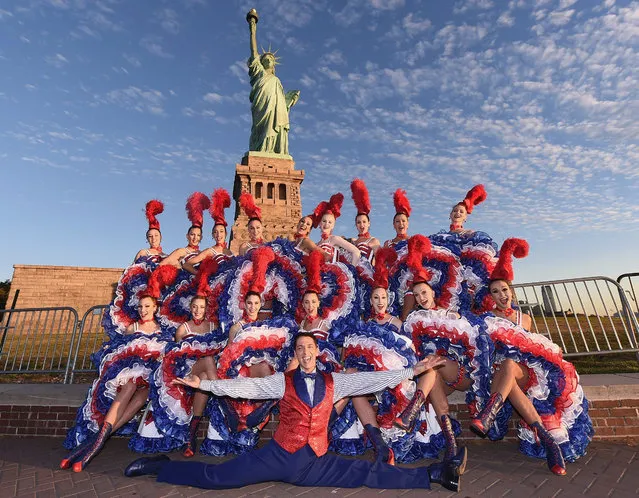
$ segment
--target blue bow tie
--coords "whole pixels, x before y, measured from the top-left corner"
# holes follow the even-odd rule
[[[316,378],[317,373],[316,372],[310,373],[305,373],[304,371],[300,370],[300,372],[302,379],[307,379],[315,380]]]

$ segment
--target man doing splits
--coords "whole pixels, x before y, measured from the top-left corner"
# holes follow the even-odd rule
[[[244,454],[221,464],[208,464],[201,462],[173,462],[165,455],[141,458],[131,463],[124,472],[129,477],[144,475],[157,475],[157,481],[213,489],[235,488],[261,482],[280,481],[301,486],[326,486],[348,488],[360,487],[401,489],[414,488],[430,488],[431,481],[454,491],[459,491],[459,465],[455,463],[435,463],[426,467],[412,468],[395,467],[380,461],[373,462],[354,459],[347,459],[327,453],[328,445],[328,424],[333,404],[341,398],[368,394],[395,386],[405,379],[412,378],[443,363],[443,358],[430,355],[413,367],[400,370],[344,374],[340,373],[327,374],[317,371],[316,360],[318,352],[317,341],[311,333],[299,333],[295,340],[295,356],[299,362],[298,369],[261,378],[243,378],[202,381],[195,375],[174,382],[222,396],[252,399],[280,399],[280,423],[271,441],[262,448]]]

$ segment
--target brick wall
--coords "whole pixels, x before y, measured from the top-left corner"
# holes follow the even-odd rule
[[[60,406],[32,406],[0,405],[0,435],[18,435],[65,436],[67,430],[73,424],[77,408]],[[610,442],[623,442],[631,444],[639,444],[639,399],[623,399],[621,400],[599,400],[590,403],[590,413],[595,429],[595,440]],[[468,430],[468,413],[465,405],[451,405],[451,413],[461,422],[463,429],[461,440],[468,440],[479,441],[479,438]],[[277,416],[266,425],[262,433],[262,439],[267,440],[271,438],[277,426]],[[515,441],[516,437],[516,426],[518,419],[515,415],[511,420],[511,428],[505,440]],[[205,436],[206,424],[203,422],[200,427],[200,438]]]
[[[112,298],[115,286],[123,270],[119,268],[106,268],[30,265],[14,265],[14,270],[7,305],[11,305],[16,289],[20,290],[16,308],[30,308],[67,306],[77,309],[80,319],[85,311],[93,305],[107,304]]]

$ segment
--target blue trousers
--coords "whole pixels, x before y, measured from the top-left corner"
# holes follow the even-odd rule
[[[317,457],[311,448],[307,445],[293,454],[287,452],[275,442],[271,441],[263,448],[246,453],[221,464],[208,464],[201,462],[166,462],[158,474],[157,481],[181,485],[187,485],[207,489],[221,489],[236,488],[261,482],[280,481],[300,486],[326,486],[348,488],[365,486],[371,488],[403,489],[416,488],[430,489],[430,481],[427,467],[413,468],[400,468],[383,463],[344,458],[330,454]]]

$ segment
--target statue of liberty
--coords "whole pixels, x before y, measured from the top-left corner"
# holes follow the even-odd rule
[[[247,62],[249,70],[250,83],[252,87],[250,97],[252,116],[252,125],[249,146],[249,150],[282,154],[288,154],[289,110],[298,101],[300,93],[298,89],[285,93],[279,78],[275,75],[275,66],[277,62],[275,54],[269,51],[259,54],[256,39],[256,25],[258,21],[257,12],[253,8],[247,15],[250,31],[250,43],[251,55]]]

